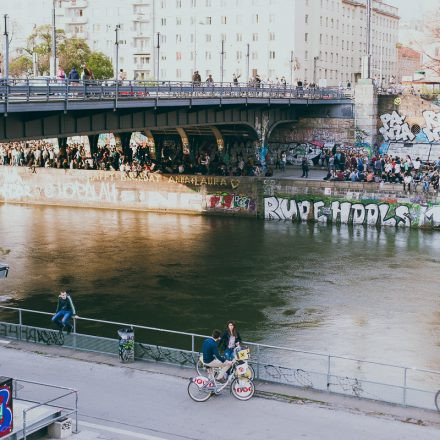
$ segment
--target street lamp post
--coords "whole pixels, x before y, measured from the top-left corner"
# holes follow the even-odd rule
[[[118,84],[119,64],[119,34],[120,26],[118,23],[115,27],[115,73],[115,77],[116,85]]]
[[[8,23],[8,16],[6,13],[4,16],[4,43],[5,47],[4,56],[4,77],[7,81],[9,78],[9,44]]]
[[[160,32],[157,32],[157,70],[156,79],[157,83],[159,83],[160,75]]]
[[[364,70],[364,74],[366,79],[370,79],[371,77],[371,44],[372,26],[371,28],[372,20],[372,0],[367,0],[366,9],[367,7],[367,33],[366,38],[367,36],[366,47],[367,51],[366,56],[366,65]]]
[[[313,68],[313,82],[315,85],[316,87],[316,74],[317,66],[317,62],[319,58],[318,56],[315,56],[313,60],[314,61]]]
[[[250,45],[248,42],[247,46],[246,63],[246,82],[247,84],[249,80],[250,70]]]
[[[293,82],[293,73],[294,53],[295,52],[291,51],[290,62],[290,82],[291,86]]]
[[[54,78],[56,78],[57,74],[57,58],[56,31],[56,0],[53,0],[52,17],[52,56],[53,68],[52,73]]]
[[[221,76],[220,74],[221,79],[221,83],[225,82],[224,81],[224,58],[225,54],[224,47],[224,43],[225,43],[223,39],[222,38],[221,47]]]

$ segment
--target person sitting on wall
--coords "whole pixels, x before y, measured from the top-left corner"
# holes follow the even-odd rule
[[[71,317],[77,317],[73,301],[70,295],[69,296],[65,290],[59,293],[57,308],[55,313],[51,320],[55,324],[59,327],[61,333],[65,327],[68,335],[72,330],[72,326],[70,322]]]

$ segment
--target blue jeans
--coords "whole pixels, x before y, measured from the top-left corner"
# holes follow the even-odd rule
[[[69,321],[72,316],[72,312],[70,311],[65,310],[61,310],[55,314],[52,318],[52,322],[56,324],[61,328],[62,328],[66,327],[71,328],[71,323],[70,325]]]
[[[224,353],[224,356],[226,360],[232,361],[234,358],[234,349],[232,348],[227,348]]]

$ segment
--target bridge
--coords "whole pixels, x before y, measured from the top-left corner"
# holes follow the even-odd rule
[[[268,84],[257,86],[229,83],[158,82],[124,81],[78,81],[42,79],[17,79],[0,82],[0,111],[4,116],[0,122],[0,142],[49,138],[59,138],[62,145],[69,136],[88,135],[92,149],[96,145],[98,134],[111,132],[119,136],[123,146],[127,146],[132,132],[143,132],[153,144],[155,138],[168,134],[177,135],[183,145],[188,144],[188,135],[209,135],[214,137],[219,146],[224,145],[225,137],[243,137],[263,143],[267,141],[275,127],[281,124],[292,124],[300,117],[352,117],[354,104],[350,92],[334,88],[308,88]]]

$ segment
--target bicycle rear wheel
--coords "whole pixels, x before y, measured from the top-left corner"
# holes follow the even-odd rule
[[[438,411],[440,411],[440,390],[436,393],[435,398],[435,404]]]
[[[196,401],[197,402],[202,402],[206,401],[211,397],[212,393],[212,392],[203,387],[198,385],[191,379],[188,385],[188,390],[187,388],[188,393],[192,400]]]

